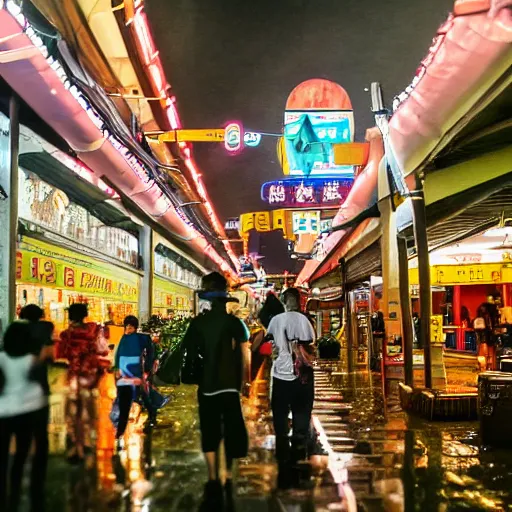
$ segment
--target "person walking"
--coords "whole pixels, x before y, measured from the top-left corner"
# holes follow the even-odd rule
[[[286,311],[281,302],[274,293],[268,292],[265,302],[260,311],[258,315],[258,318],[265,329],[268,329],[269,324],[273,317]]]
[[[35,441],[35,451],[32,459],[30,485],[30,511],[35,512],[43,512],[45,508],[45,496],[44,492],[48,454],[48,433],[47,429],[49,415],[48,396],[41,382],[38,370],[43,364],[39,356],[33,354],[33,348],[37,341],[33,337],[32,325],[26,321],[15,321],[7,328],[3,342],[3,349],[0,353],[0,510],[15,512],[19,510],[24,467],[33,441]],[[12,463],[10,474],[8,474],[10,444],[13,436],[16,442],[16,449]]]
[[[240,401],[240,393],[243,387],[248,381],[249,370],[247,350],[249,331],[243,322],[226,311],[226,305],[230,300],[227,291],[228,283],[221,274],[215,272],[203,277],[200,298],[211,302],[211,309],[193,319],[188,328],[182,343],[185,353],[201,353],[203,362],[202,374],[199,379],[198,394],[199,413],[202,448],[208,468],[208,481],[205,487],[204,502],[205,510],[220,510],[225,497],[220,479],[218,453],[221,440],[224,440],[226,463],[226,478],[224,489],[228,503],[232,502],[232,460],[245,457],[248,451],[248,437]]]
[[[252,332],[250,341],[251,351],[251,382],[254,380],[268,355],[264,354],[267,347],[270,349],[270,344],[266,342],[266,331],[272,318],[275,316],[284,312],[284,307],[280,300],[272,292],[268,292],[265,302],[259,312],[258,317],[259,323],[262,327],[255,328]]]
[[[283,300],[286,311],[272,318],[267,333],[273,339],[274,351],[274,359],[271,372],[272,379],[271,403],[276,441],[276,456],[278,464],[278,488],[287,489],[294,485],[293,471],[297,462],[307,458],[310,433],[311,417],[314,399],[314,378],[312,364],[312,347],[315,340],[314,330],[308,318],[300,312],[300,294],[296,288],[288,288],[283,294]],[[291,409],[292,415],[292,437],[290,446],[289,431],[289,414]]]
[[[53,338],[54,326],[52,322],[44,321],[44,311],[38,306],[34,304],[28,304],[21,309],[19,316],[20,320],[28,321],[31,332],[30,342],[31,344],[30,349],[32,354],[39,357],[43,363],[37,367],[37,376],[47,396],[50,394],[50,388],[48,380],[48,363],[54,360],[54,342]]]
[[[85,455],[93,450],[92,441],[92,431],[94,427],[95,415],[95,403],[92,391],[98,382],[100,375],[99,355],[107,355],[98,353],[98,339],[100,332],[100,326],[92,322],[84,322],[88,315],[88,305],[81,303],[74,303],[68,309],[69,327],[61,333],[60,340],[56,348],[56,358],[68,360],[67,380],[69,389],[66,401],[66,416],[68,439],[68,462],[77,463],[84,459]]]
[[[138,333],[139,321],[135,316],[130,315],[124,319],[124,334],[121,339],[116,352],[114,365],[116,369],[117,385],[117,397],[119,409],[119,416],[116,434],[118,448],[121,448],[121,441],[126,429],[132,404],[141,394],[148,413],[150,426],[155,424],[157,412],[149,400],[149,395],[142,390],[144,374],[151,371],[154,361],[154,345],[149,335]]]

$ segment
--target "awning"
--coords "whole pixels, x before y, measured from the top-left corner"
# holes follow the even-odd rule
[[[343,239],[339,245],[335,247],[333,251],[329,254],[311,276],[308,282],[313,283],[318,280],[321,276],[327,274],[338,267],[340,260],[346,256],[351,250],[372,232],[375,230],[380,230],[380,224],[379,219],[367,219],[362,222],[347,236]]]
[[[63,70],[56,61],[51,62],[45,58],[47,52],[36,35],[31,35],[39,46],[38,50],[22,60],[0,64],[0,72],[11,87],[74,149],[84,163],[94,170],[99,178],[105,176],[136,204],[142,210],[149,215],[165,229],[169,237],[180,239],[192,248],[199,259],[208,258],[233,281],[237,281],[237,275],[225,259],[221,257],[208,240],[183,218],[144,167],[114,135],[102,131],[96,114],[85,98],[62,77]],[[26,48],[36,48],[30,37],[30,33],[24,30],[26,21],[21,14],[15,16],[3,7],[0,11],[0,50],[15,51]]]
[[[474,131],[470,125],[475,122],[478,127],[477,132],[482,132],[486,123],[499,121],[499,117],[485,120],[482,115],[511,84],[510,64],[512,57],[512,12],[508,2],[469,2],[460,1],[455,4],[454,12],[439,29],[428,54],[421,63],[412,84],[397,98],[395,106],[396,110],[389,123],[389,138],[390,148],[402,172],[406,175],[429,166],[444,153],[454,154],[454,145],[461,142],[458,138],[465,130]]]
[[[138,237],[139,230],[137,224],[121,210],[109,202],[110,198],[106,193],[77,175],[46,152],[38,153],[24,153],[19,156],[19,166],[35,174],[48,184],[63,191],[73,203],[80,205],[106,225],[123,229]]]
[[[512,146],[496,152],[484,155],[448,168],[427,174],[425,178],[425,195],[429,243],[430,251],[456,242],[497,225],[502,216],[511,217],[512,191]],[[412,238],[412,212],[409,198],[397,208],[397,230]]]
[[[368,279],[373,275],[381,275],[382,269],[380,240],[379,239],[364,249],[346,263],[346,282],[351,285]]]

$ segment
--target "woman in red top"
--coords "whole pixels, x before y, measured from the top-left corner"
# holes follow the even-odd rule
[[[86,304],[77,303],[70,306],[68,310],[70,324],[68,329],[62,332],[57,347],[56,354],[58,359],[67,359],[69,363],[67,377],[69,388],[66,404],[66,411],[68,458],[70,462],[76,463],[83,459],[86,453],[92,450],[91,432],[94,426],[95,414],[95,401],[91,391],[98,383],[100,371],[98,347],[98,338],[100,331],[100,326],[95,323],[84,323],[88,313],[88,309]]]

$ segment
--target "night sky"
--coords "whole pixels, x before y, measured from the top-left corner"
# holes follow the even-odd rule
[[[362,140],[367,127],[373,126],[369,94],[363,90],[373,81],[381,81],[387,104],[409,84],[421,59],[425,56],[438,26],[444,21],[453,4],[452,0],[248,0],[146,0],[147,11],[168,79],[178,99],[178,108],[184,126],[190,128],[222,127],[228,120],[239,119],[247,130],[281,132],[285,103],[288,95],[295,86],[308,78],[324,78],[339,82],[351,96],[356,122],[356,140]],[[261,183],[283,176],[276,157],[275,138],[266,138],[258,148],[247,148],[238,156],[229,156],[221,144],[195,144],[195,155],[214,206],[222,220],[250,211],[263,210],[269,208],[260,198]],[[267,255],[266,266],[271,272],[291,267],[279,235],[263,237],[262,253]]]

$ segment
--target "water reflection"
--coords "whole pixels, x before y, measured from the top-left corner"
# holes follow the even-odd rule
[[[320,417],[332,449],[342,451],[344,447],[336,445],[336,438],[341,431],[345,437],[353,439],[353,448],[349,448],[350,454],[344,461],[347,472],[347,482],[355,494],[360,507],[369,510],[443,511],[460,510],[508,510],[512,505],[512,462],[509,453],[498,450],[489,451],[479,448],[478,422],[464,423],[429,423],[417,418],[409,417],[397,410],[394,404],[396,397],[389,396],[384,400],[381,386],[377,385],[375,378],[372,387],[367,374],[347,374],[338,368],[325,381],[325,385],[344,396],[343,401],[351,405],[350,415],[342,421],[330,423],[328,417]]]
[[[272,510],[301,511],[326,510],[411,511],[506,510],[512,503],[512,461],[508,452],[482,450],[478,445],[478,423],[429,423],[405,415],[396,409],[396,397],[383,395],[380,379],[361,373],[348,374],[332,366],[320,369],[317,378],[317,398],[314,411],[320,449],[311,461],[312,487],[283,494],[275,494],[276,466],[273,455],[274,441],[268,403],[268,369],[262,370],[243,406],[251,439],[249,456],[241,461],[235,479],[236,497],[230,510]],[[66,443],[65,402],[66,393],[61,372],[55,371],[51,375],[53,387],[50,433],[51,459],[48,496],[50,509],[76,512],[92,510],[161,511],[191,511],[199,509],[206,475],[200,448],[195,387],[181,386],[164,392],[173,394],[173,400],[159,415],[156,430],[144,430],[144,416],[138,406],[133,409],[125,440],[125,448],[117,453],[114,444],[114,431],[108,415],[116,392],[113,376],[107,373],[100,382],[95,399],[97,412],[93,438],[96,448],[83,465],[71,467],[64,462]]]

